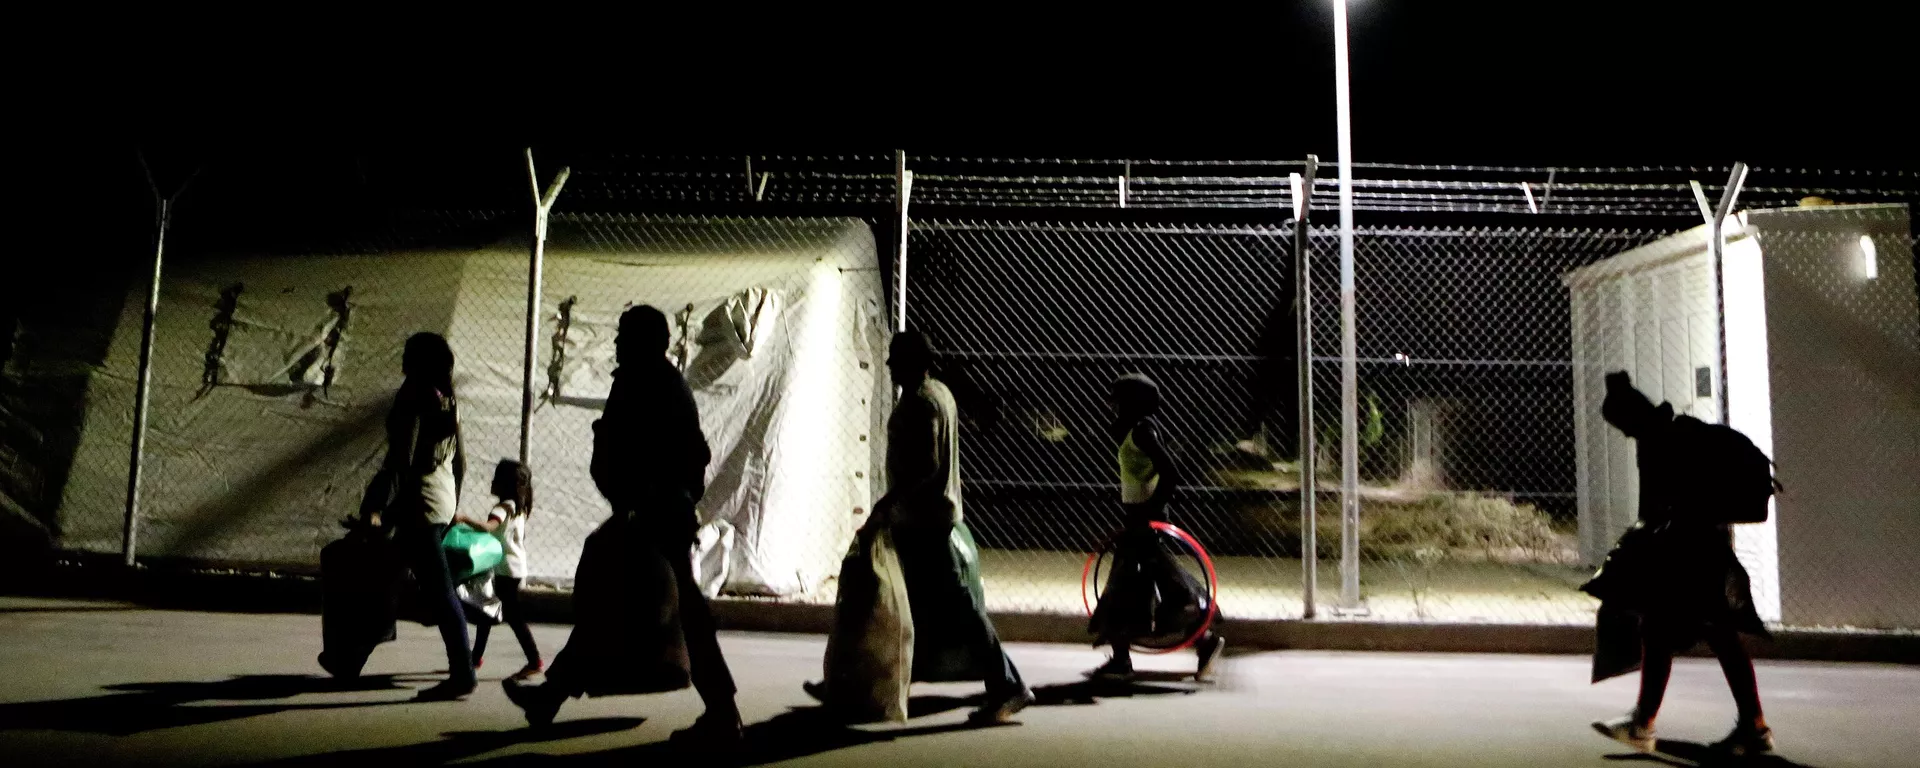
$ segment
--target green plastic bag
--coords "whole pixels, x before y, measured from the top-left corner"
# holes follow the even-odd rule
[[[456,584],[470,580],[477,575],[495,568],[503,559],[503,550],[499,540],[491,533],[474,529],[465,525],[457,524],[450,526],[441,543],[448,563],[449,570]]]

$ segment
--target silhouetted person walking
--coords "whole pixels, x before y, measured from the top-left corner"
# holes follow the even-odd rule
[[[889,419],[886,465],[889,491],[874,505],[874,522],[888,526],[897,550],[914,630],[913,679],[917,681],[985,680],[987,700],[972,716],[976,721],[1003,722],[1035,700],[1006,653],[986,612],[978,572],[977,548],[964,523],[958,449],[958,406],[950,389],[933,376],[934,357],[925,335],[910,331],[897,334],[891,342],[888,365],[893,382],[902,392]]]
[[[1727,446],[1724,428],[1675,414],[1670,404],[1655,405],[1632,385],[1627,373],[1608,374],[1602,417],[1635,441],[1639,477],[1638,522],[1621,539],[1597,575],[1582,588],[1602,600],[1594,675],[1595,682],[1642,668],[1638,702],[1631,715],[1593,724],[1601,733],[1647,752],[1655,747],[1654,727],[1676,655],[1704,640],[1717,657],[1737,705],[1739,719],[1731,734],[1714,747],[1736,755],[1770,751],[1774,740],[1762,712],[1754,667],[1738,633],[1767,635],[1753,605],[1748,576],[1735,555],[1728,520],[1742,521],[1741,511],[1726,508],[1765,501],[1772,489],[1704,487],[1723,474],[1715,469],[1747,457],[1730,453],[1755,450],[1742,438]],[[1762,455],[1753,483],[1772,483]]]
[[[596,436],[591,470],[596,484],[615,510],[612,518],[589,538],[576,581],[576,629],[538,688],[505,682],[507,694],[537,726],[550,722],[565,698],[610,690],[622,693],[670,690],[687,684],[657,658],[635,660],[632,656],[680,656],[707,709],[694,725],[674,735],[728,745],[742,740],[742,726],[734,698],[736,687],[720,649],[709,605],[692,573],[691,549],[698,525],[695,506],[704,494],[709,452],[693,397],[682,375],[665,357],[670,335],[666,317],[652,306],[637,306],[621,315],[615,349],[619,366],[601,419],[594,425]],[[659,605],[637,605],[622,584],[645,584],[623,571],[644,569],[644,563],[621,562],[623,552],[650,547],[665,564],[667,588],[657,595]],[[673,638],[618,637],[619,633],[664,632]],[[649,622],[651,616],[666,617],[667,627]],[[670,626],[677,609],[678,628]]]
[[[518,461],[503,458],[496,466],[490,490],[498,500],[484,520],[457,516],[457,523],[492,533],[502,543],[503,559],[491,577],[493,590],[498,597],[502,614],[501,621],[509,626],[520,646],[526,664],[509,678],[523,681],[544,669],[541,653],[523,614],[520,592],[527,574],[527,527],[533,506],[533,491],[530,470]],[[479,623],[471,655],[476,670],[482,667],[492,628],[491,624]]]
[[[379,513],[383,524],[394,529],[393,543],[401,559],[413,573],[429,616],[437,623],[447,654],[449,678],[417,694],[420,701],[459,700],[474,690],[476,682],[468,651],[467,623],[441,542],[456,516],[458,495],[465,475],[465,458],[460,433],[457,403],[451,378],[455,358],[445,337],[425,332],[412,335],[405,343],[402,362],[405,378],[386,421],[387,452],[383,470],[390,484],[387,502]]]
[[[1172,561],[1151,523],[1167,521],[1167,505],[1180,480],[1177,466],[1164,446],[1156,418],[1160,404],[1159,386],[1143,374],[1128,374],[1113,381],[1110,398],[1115,420],[1112,428],[1118,444],[1117,462],[1125,520],[1123,531],[1115,544],[1113,565],[1088,629],[1113,650],[1110,660],[1088,674],[1095,679],[1123,681],[1133,677],[1130,648],[1132,641],[1179,632],[1187,635],[1209,610],[1207,588]],[[1194,643],[1198,659],[1196,679],[1207,679],[1226,640],[1210,629]]]

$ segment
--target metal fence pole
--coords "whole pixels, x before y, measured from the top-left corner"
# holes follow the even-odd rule
[[[897,330],[903,332],[907,329],[907,250],[910,223],[908,211],[913,177],[912,172],[906,169],[906,156],[903,150],[895,150],[896,166],[897,240],[895,265],[896,271],[896,296],[898,325]]]
[[[1335,16],[1337,137],[1339,164],[1340,249],[1342,350],[1342,551],[1341,558],[1342,586],[1341,601],[1344,608],[1357,608],[1359,603],[1359,493],[1358,484],[1356,350],[1355,327],[1355,274],[1353,250],[1351,115],[1349,91],[1348,20],[1345,0],[1335,0]]]
[[[1303,571],[1303,618],[1311,619],[1317,616],[1317,451],[1313,399],[1312,365],[1311,276],[1308,247],[1310,197],[1317,170],[1317,156],[1308,155],[1303,173],[1292,175],[1294,214],[1293,258],[1295,269],[1297,339],[1296,350],[1298,374],[1298,456],[1300,479],[1299,489]]]
[[[156,238],[142,328],[142,341],[139,355],[134,408],[134,422],[131,440],[123,526],[123,563],[130,568],[136,564],[139,495],[143,465],[144,441],[150,397],[152,362],[157,312],[162,276],[164,247],[175,202],[191,180],[182,183],[171,196],[163,196],[143,155],[140,160],[156,204]]]
[[[1726,330],[1724,276],[1724,222],[1732,210],[1743,187],[1748,168],[1744,162],[1735,162],[1730,177],[1717,206],[1713,210],[1710,226],[1711,269],[1715,296],[1715,311],[1717,330],[1719,387],[1716,399],[1721,424],[1730,423]]]
[[[540,324],[544,260],[544,247],[548,229],[549,214],[553,204],[570,173],[570,169],[563,166],[542,195],[531,148],[527,148],[526,153],[528,175],[535,211],[533,239],[530,257],[523,368],[523,396],[520,417],[519,460],[523,466],[531,467],[531,415],[534,404],[534,375],[536,360],[536,339]]]

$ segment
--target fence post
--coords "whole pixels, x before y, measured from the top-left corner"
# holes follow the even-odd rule
[[[909,227],[908,211],[913,177],[912,172],[906,169],[906,156],[903,150],[896,150],[895,156],[896,164],[897,241],[895,266],[896,270],[896,295],[898,326],[897,331],[904,332],[907,328],[907,254]]]
[[[143,465],[144,441],[150,396],[152,362],[157,310],[161,286],[164,246],[175,202],[193,178],[183,181],[171,196],[163,196],[143,153],[139,158],[156,205],[156,238],[142,327],[142,339],[138,362],[134,410],[123,526],[123,563],[130,568],[136,564],[139,495]]]
[[[1339,191],[1342,351],[1342,549],[1341,560],[1342,584],[1341,605],[1347,609],[1359,608],[1359,503],[1357,439],[1357,406],[1355,316],[1355,275],[1353,249],[1352,174],[1347,9],[1345,0],[1335,0],[1335,44],[1337,143],[1339,170]]]
[[[1307,155],[1303,173],[1291,175],[1294,216],[1293,258],[1295,270],[1297,340],[1296,351],[1298,374],[1298,442],[1297,453],[1300,470],[1300,517],[1302,529],[1303,590],[1303,619],[1314,619],[1317,614],[1317,453],[1313,399],[1312,367],[1311,276],[1308,249],[1310,199],[1317,170],[1317,155]]]
[[[520,416],[519,460],[523,466],[531,467],[530,428],[534,399],[534,378],[536,351],[536,339],[540,324],[545,243],[550,210],[570,173],[570,168],[563,166],[542,195],[531,147],[525,150],[531,192],[535,210],[533,239],[530,256],[523,370],[523,398]]]
[[[1722,424],[1730,423],[1726,331],[1724,277],[1724,220],[1731,213],[1743,186],[1749,168],[1742,162],[1736,162],[1731,170],[1730,177],[1717,206],[1713,208],[1709,219],[1712,279],[1715,295],[1718,355],[1718,374],[1720,381],[1715,404]],[[1696,195],[1701,193],[1695,183]]]

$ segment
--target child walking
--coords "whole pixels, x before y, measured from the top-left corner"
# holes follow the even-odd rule
[[[493,589],[501,602],[502,620],[512,628],[527,663],[509,679],[524,680],[543,670],[543,660],[520,606],[519,592],[527,573],[526,531],[533,504],[530,470],[516,460],[504,459],[497,464],[490,490],[498,500],[483,522],[462,516],[456,521],[492,533],[501,541],[504,557],[493,578]],[[492,625],[482,624],[478,628],[472,654],[474,668],[481,668]]]

